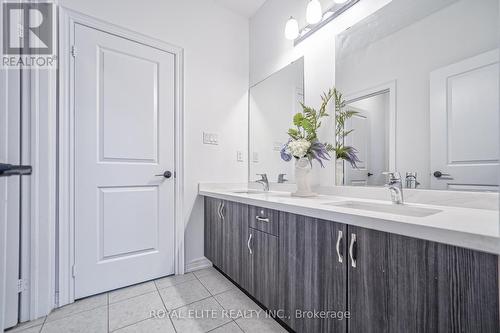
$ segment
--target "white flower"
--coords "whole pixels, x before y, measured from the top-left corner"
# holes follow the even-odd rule
[[[291,141],[288,143],[288,147],[292,155],[299,158],[306,156],[307,152],[311,145],[311,143],[305,139],[298,139],[300,140],[295,140]]]

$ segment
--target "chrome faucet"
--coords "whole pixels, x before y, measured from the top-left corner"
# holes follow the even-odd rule
[[[255,182],[262,184],[264,188],[263,190],[266,192],[270,191],[269,190],[269,182],[267,176],[267,174],[263,173],[265,174],[256,174],[262,177],[258,180]]]
[[[388,188],[391,194],[391,199],[393,204],[403,204],[403,189],[401,176],[399,172],[385,172],[382,174],[388,175],[388,181],[385,185],[386,188]]]
[[[278,175],[278,179],[277,182],[280,183],[284,183],[289,180],[285,178],[286,174],[281,173]]]
[[[415,189],[420,184],[417,180],[417,173],[415,172],[406,172],[406,188],[411,188]]]

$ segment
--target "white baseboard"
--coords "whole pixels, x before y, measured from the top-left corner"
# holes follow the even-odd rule
[[[185,271],[186,273],[198,270],[205,268],[212,267],[212,262],[205,257],[200,257],[202,258],[195,259],[186,264]]]

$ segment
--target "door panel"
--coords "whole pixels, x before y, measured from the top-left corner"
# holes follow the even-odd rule
[[[74,60],[75,74],[74,86],[75,96],[75,259],[76,266],[75,287],[75,297],[79,298],[174,273],[174,180],[155,176],[174,168],[174,98],[175,60],[172,54],[101,31],[77,24],[75,28],[75,46],[78,52]]]
[[[498,128],[499,118],[499,57],[498,50],[494,50],[439,69],[431,73],[430,78],[431,141],[431,173],[438,171],[446,175],[438,177],[431,175],[431,186],[435,189],[480,190],[497,191],[499,179],[498,175],[499,145]]]
[[[266,233],[255,229],[249,228],[248,230],[250,239],[249,246],[252,252],[249,256],[249,276],[250,280],[247,286],[247,291],[257,299],[261,303],[269,309],[274,310],[278,310],[278,237]]]
[[[223,228],[221,213],[220,209],[223,201],[215,198],[205,197],[205,206],[204,211],[205,215],[204,232],[204,255],[216,266],[222,269],[222,226]]]
[[[348,226],[349,236],[356,235],[356,267],[352,267],[352,259],[348,264],[348,299],[351,316],[348,325],[349,332],[499,332],[499,316],[498,293],[493,291],[498,291],[498,258],[493,255],[432,242],[356,227]]]
[[[285,311],[285,323],[297,332],[346,332],[346,321],[332,318],[311,318],[296,316],[296,311],[347,311],[346,290],[347,286],[346,225],[288,213],[280,212],[279,263],[279,308]],[[336,248],[340,233],[341,237],[338,243],[342,261],[340,263]]]
[[[15,326],[18,322],[19,296],[17,287],[20,271],[19,265],[20,245],[20,176],[11,176],[9,177],[0,177],[0,236],[2,248],[0,252],[0,286],[6,286],[0,290],[0,318],[2,315],[4,321],[0,320],[0,332],[4,328]],[[20,74],[18,70],[1,70],[1,90],[0,95],[2,103],[0,111],[0,163],[17,164],[21,163],[20,150],[21,127],[20,82]]]
[[[352,110],[360,113],[353,116],[347,121],[346,130],[354,130],[345,139],[346,145],[354,147],[357,151],[357,157],[361,160],[357,164],[358,168],[354,168],[348,163],[344,161],[345,177],[345,185],[360,186],[365,186],[368,182],[368,174],[370,170],[370,163],[369,159],[370,155],[370,120],[368,116],[368,112],[352,107],[348,107]]]
[[[228,201],[224,201],[224,208],[222,211],[224,218],[222,225],[223,231],[222,242],[223,246],[222,253],[222,267],[225,273],[241,286],[243,282],[244,266],[244,256],[247,249],[245,242],[248,228],[248,206],[243,204]]]

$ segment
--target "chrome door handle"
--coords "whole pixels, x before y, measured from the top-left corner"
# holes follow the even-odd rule
[[[342,241],[343,237],[343,233],[340,229],[338,232],[338,236],[336,244],[336,249],[338,257],[338,261],[339,263],[343,263],[343,256],[340,251],[340,245]]]
[[[248,251],[249,249],[249,254],[252,255],[252,250],[250,245],[252,237],[252,234],[250,234],[248,240],[247,245]]]
[[[262,222],[268,223],[270,222],[269,218],[265,218],[258,216],[256,216],[256,220]]]
[[[352,233],[354,234],[351,234],[351,240],[349,249],[349,253],[351,260],[351,265],[354,269],[355,268],[357,267],[356,250],[356,234]]]

